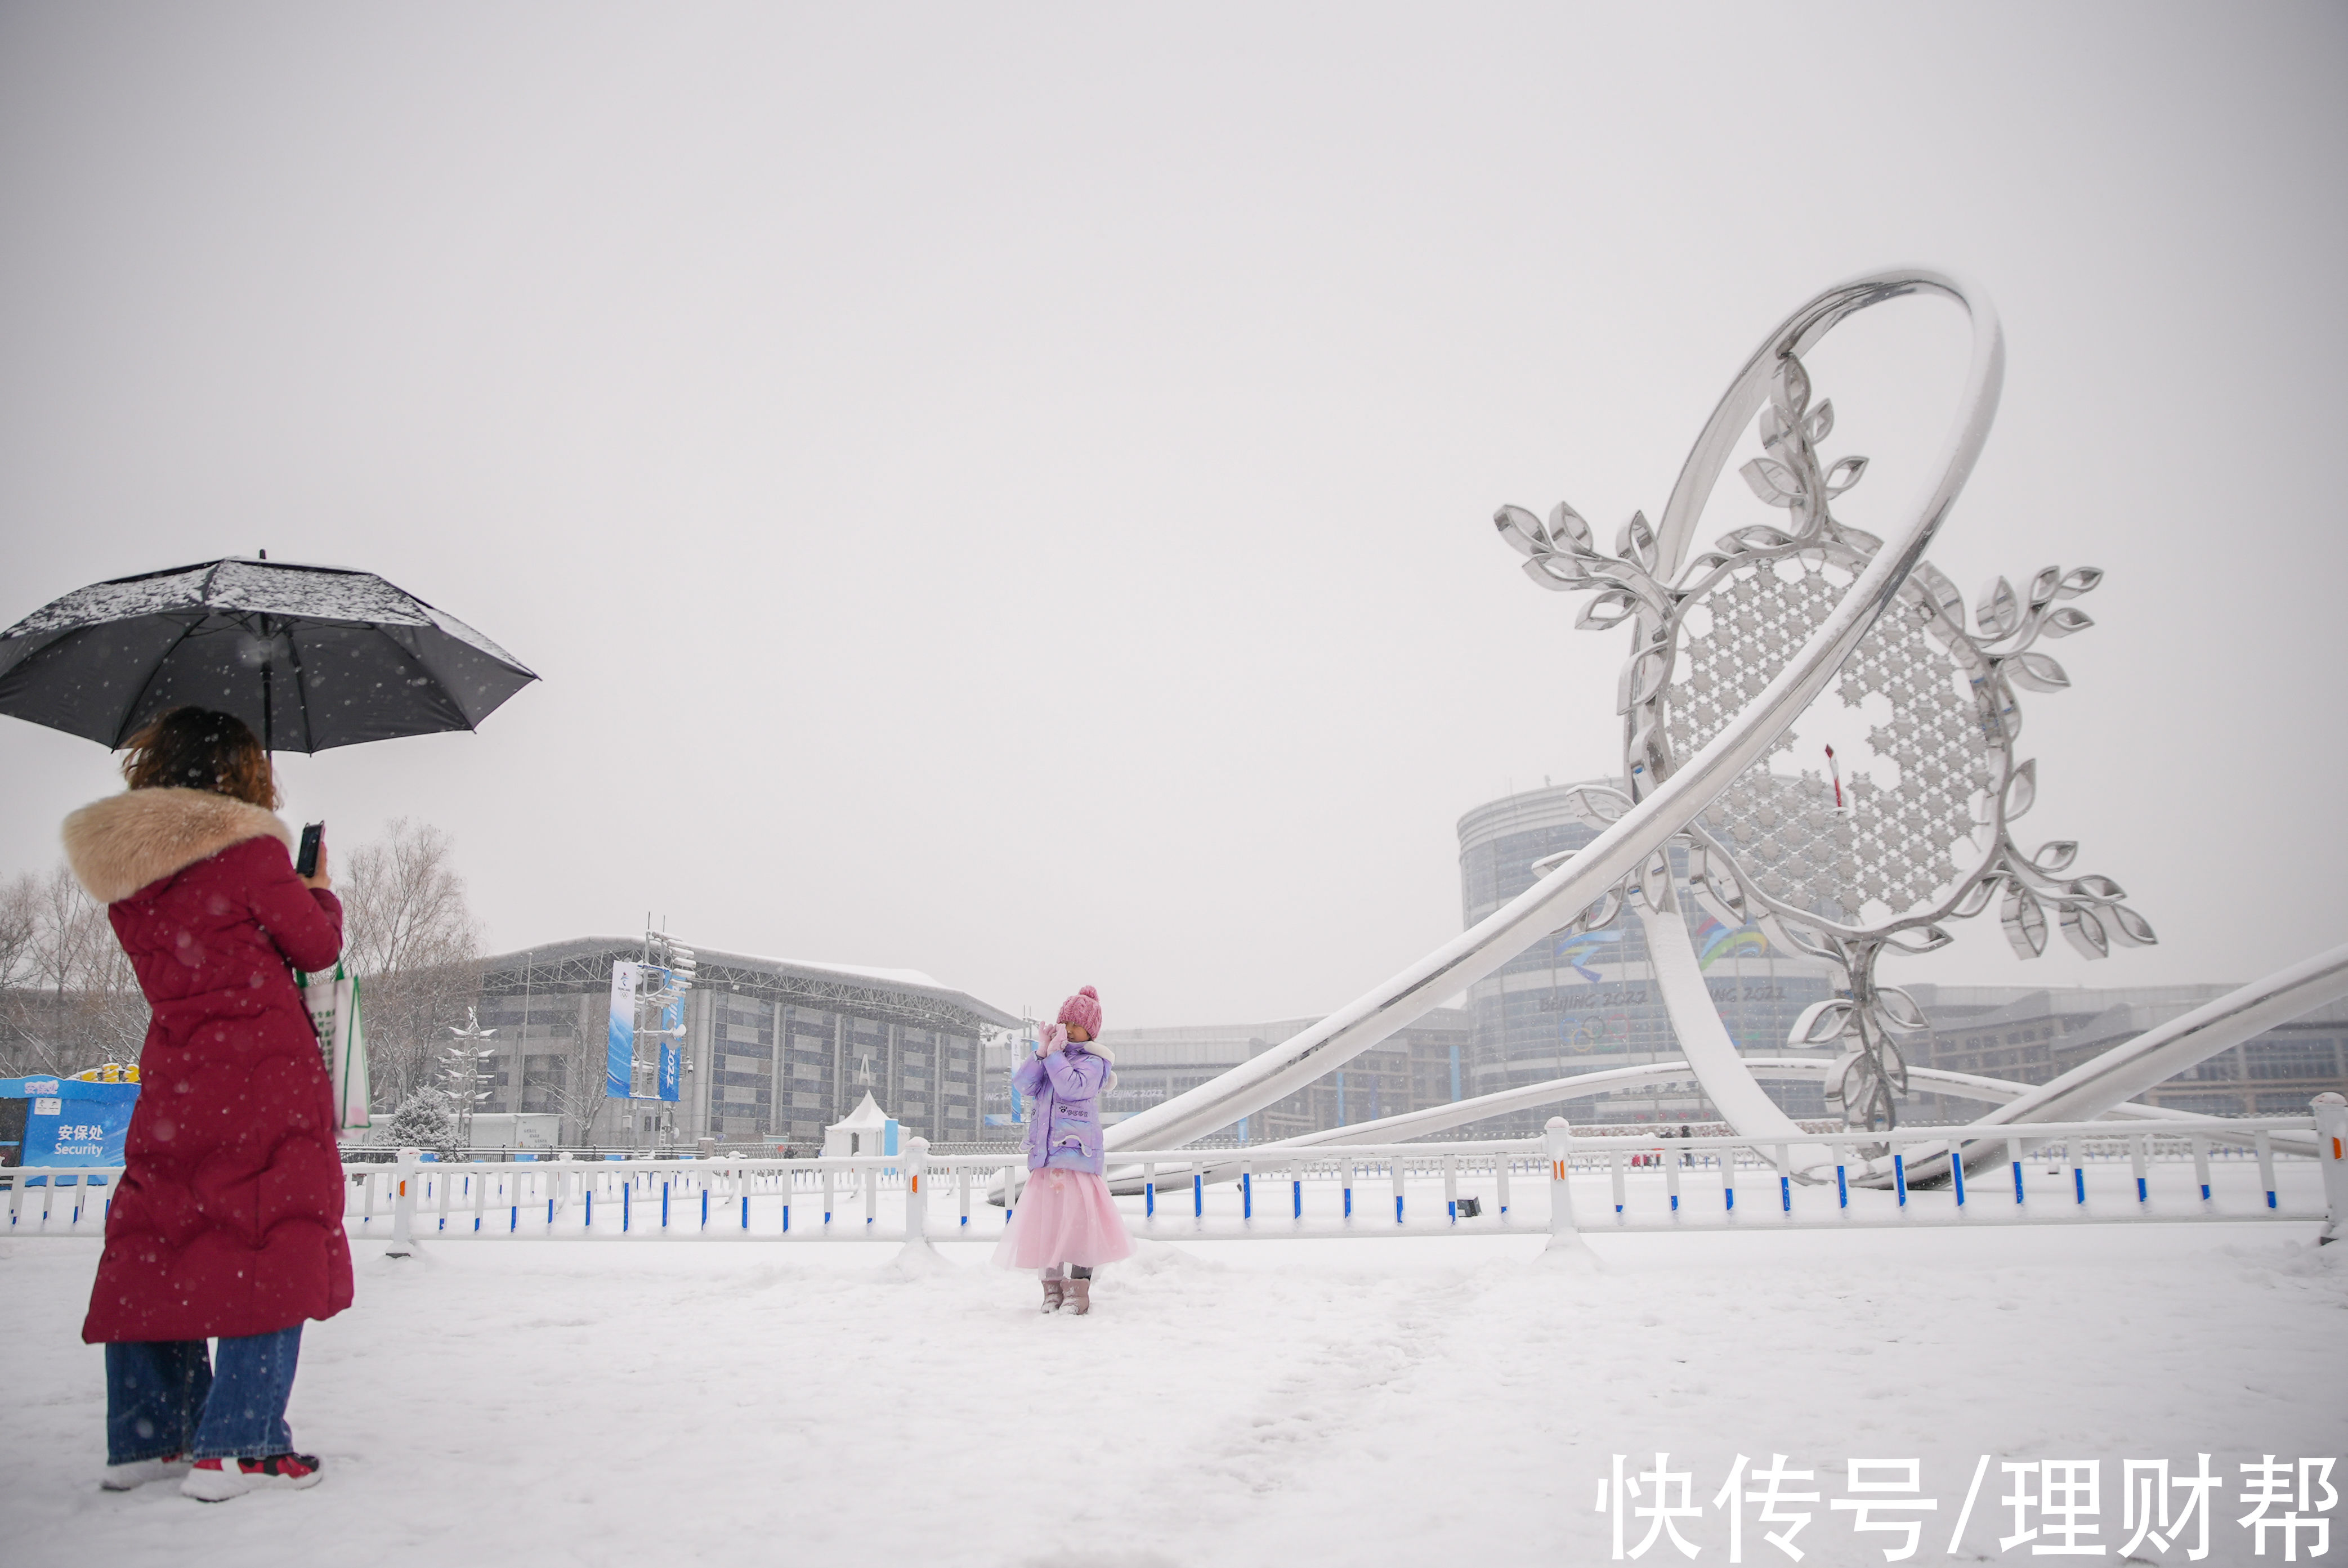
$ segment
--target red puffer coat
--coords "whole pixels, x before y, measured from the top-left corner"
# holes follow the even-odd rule
[[[305,888],[292,869],[290,830],[270,812],[211,792],[154,787],[111,797],[72,814],[63,830],[69,861],[86,890],[104,904],[153,1010],[141,1062],[142,1089],[127,1134],[127,1169],[113,1199],[83,1337],[87,1342],[180,1340],[265,1334],[342,1311],[354,1298],[332,1091],[314,1033],[288,963],[310,972],[332,967],[342,947],[342,908],[333,893]]]

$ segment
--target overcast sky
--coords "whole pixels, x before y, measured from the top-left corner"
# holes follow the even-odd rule
[[[2043,792],[2024,838],[2071,837],[2160,929],[2162,946],[2101,963],[2013,960],[1990,918],[1905,978],[2013,984],[2245,979],[2340,940],[2343,536],[2336,471],[2348,407],[2348,8],[2330,6],[616,7],[6,5],[0,23],[0,625],[87,581],[242,552],[368,568],[484,630],[542,674],[482,730],[287,759],[288,812],[352,845],[399,813],[447,827],[494,947],[635,929],[649,908],[706,947],[926,970],[1004,1007],[1041,1009],[1093,982],[1114,1026],[1293,1017],[1338,1006],[1459,928],[1456,820],[1501,793],[1618,766],[1613,685],[1624,634],[1572,631],[1575,600],[1532,588],[1488,523],[1495,504],[1571,502],[1603,529],[1662,503],[1705,413],[1764,332],[1825,283],[1896,261],[1964,272],[1998,302],[2011,350],[1998,426],[1934,557],[1964,587],[2055,562],[2106,567],[2093,630],[2058,645],[2074,690],[2024,700]],[[1879,528],[1922,480],[1963,369],[1962,313],[1923,300],[1869,313],[1812,361],[1841,422],[1828,449],[1877,459],[1839,515]],[[0,720],[0,871],[53,863],[58,817],[119,783],[93,744]]]

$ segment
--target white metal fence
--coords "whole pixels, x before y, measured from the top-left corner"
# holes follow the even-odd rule
[[[1808,1134],[1777,1144],[1735,1137],[1579,1137],[1560,1119],[1539,1138],[1296,1149],[1118,1151],[1110,1172],[1134,1234],[1171,1241],[1680,1230],[2272,1220],[2324,1222],[2329,1238],[2348,1214],[2348,1106],[2317,1104],[2313,1117],[2137,1123],[2037,1124],[1972,1134],[1947,1127]],[[1017,1192],[1026,1174],[1017,1153],[936,1153],[917,1138],[899,1155],[428,1163],[406,1149],[394,1163],[345,1165],[347,1230],[402,1245],[417,1238],[702,1238],[778,1242],[996,1240],[1010,1216],[994,1196]],[[6,1235],[98,1235],[118,1168],[1,1171]],[[2315,1133],[2316,1160],[2277,1151],[2274,1133]]]

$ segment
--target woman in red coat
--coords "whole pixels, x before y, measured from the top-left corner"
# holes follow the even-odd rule
[[[129,790],[72,813],[63,827],[67,856],[81,885],[103,904],[152,1008],[122,1177],[110,1209],[83,1337],[105,1345],[109,1397],[108,1489],[185,1472],[184,1493],[219,1501],[255,1488],[314,1485],[319,1461],[294,1452],[283,1415],[304,1320],[332,1317],[354,1299],[335,1110],[318,1041],[291,971],[330,968],[342,948],[342,906],[330,889],[323,847],[314,876],[296,876],[270,759],[248,727],[231,715],[181,707],[133,737],[122,769]],[[206,1358],[211,1337],[219,1338],[217,1367]]]

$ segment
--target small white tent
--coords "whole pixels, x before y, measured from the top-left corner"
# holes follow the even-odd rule
[[[897,1122],[886,1115],[869,1091],[859,1106],[846,1117],[826,1128],[822,1153],[827,1156],[860,1154],[868,1155],[895,1153]]]

